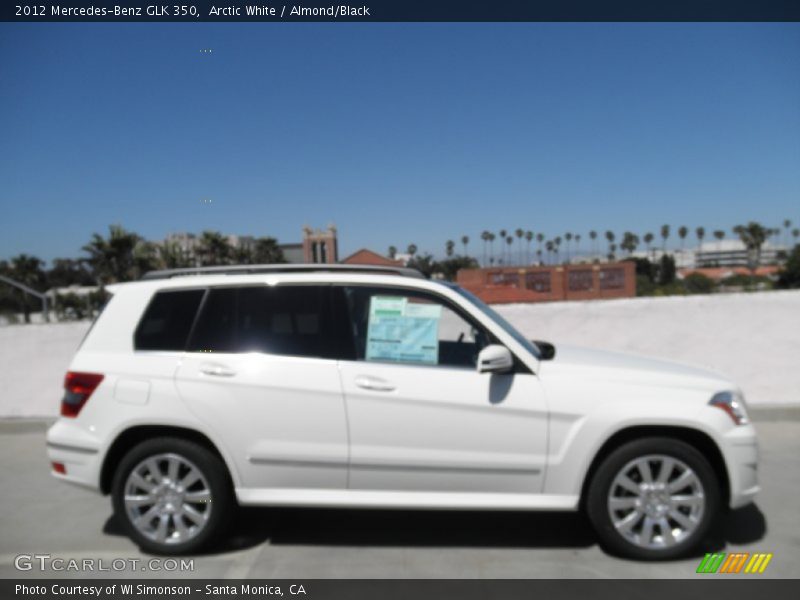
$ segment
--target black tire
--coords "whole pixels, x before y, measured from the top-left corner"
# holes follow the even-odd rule
[[[638,560],[664,560],[685,556],[695,550],[705,538],[720,508],[720,488],[719,481],[710,464],[696,448],[680,440],[663,437],[648,437],[629,442],[617,448],[602,461],[589,484],[586,500],[586,511],[604,547],[613,553]],[[692,469],[702,485],[705,504],[702,515],[691,533],[674,545],[660,548],[645,548],[629,540],[615,529],[609,507],[609,496],[615,477],[632,461],[648,455],[662,455],[679,460]]]
[[[223,461],[214,453],[205,447],[189,440],[169,437],[160,437],[141,442],[128,451],[118,465],[112,483],[112,505],[117,518],[127,534],[142,550],[155,554],[167,554],[176,555],[194,553],[215,543],[225,531],[236,508],[236,504],[228,471]],[[133,469],[144,460],[162,454],[173,454],[187,460],[202,473],[210,490],[210,511],[203,527],[196,535],[184,542],[165,543],[152,539],[139,531],[128,514],[124,502],[126,482]]]

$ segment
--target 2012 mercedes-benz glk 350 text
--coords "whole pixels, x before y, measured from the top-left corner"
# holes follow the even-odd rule
[[[113,296],[80,347],[67,372],[60,417],[46,435],[54,476],[110,494],[115,512],[133,540],[148,552],[191,553],[222,535],[237,505],[450,509],[586,511],[603,545],[614,552],[636,558],[669,558],[682,555],[701,544],[714,518],[725,508],[747,505],[757,493],[757,438],[738,387],[721,376],[695,368],[631,356],[531,342],[480,300],[455,285],[427,280],[405,269],[313,266],[183,269],[151,273],[138,282],[108,286]]]

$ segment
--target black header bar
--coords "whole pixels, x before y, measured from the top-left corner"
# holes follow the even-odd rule
[[[159,4],[149,0],[124,0],[113,2],[77,0],[34,2],[14,1],[1,3],[0,21],[15,22],[324,22],[328,21],[357,22],[745,22],[752,21],[765,22],[800,21],[800,0],[461,0],[309,0],[300,2],[223,0],[216,2],[181,0]]]

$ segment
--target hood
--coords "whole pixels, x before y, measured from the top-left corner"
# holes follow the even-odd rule
[[[701,389],[707,389],[711,391],[734,390],[738,387],[724,376],[709,370],[679,363],[651,358],[639,355],[615,352],[565,345],[557,345],[554,359],[541,363],[542,375],[587,376],[598,380]]]

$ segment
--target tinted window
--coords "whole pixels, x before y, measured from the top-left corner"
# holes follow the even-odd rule
[[[345,291],[350,317],[350,326],[355,345],[355,359],[379,362],[393,362],[474,368],[477,362],[477,355],[489,342],[488,334],[471,319],[446,302],[433,295],[398,288],[348,287]]]
[[[335,343],[329,316],[328,300],[330,288],[326,286],[260,286],[256,287],[222,288],[210,290],[208,299],[205,304],[190,344],[190,350],[204,352],[260,352],[283,355],[331,358],[335,357]]]
[[[198,308],[206,290],[194,290],[164,291],[156,293],[147,308],[136,330],[134,338],[134,346],[136,350],[183,351]]]

